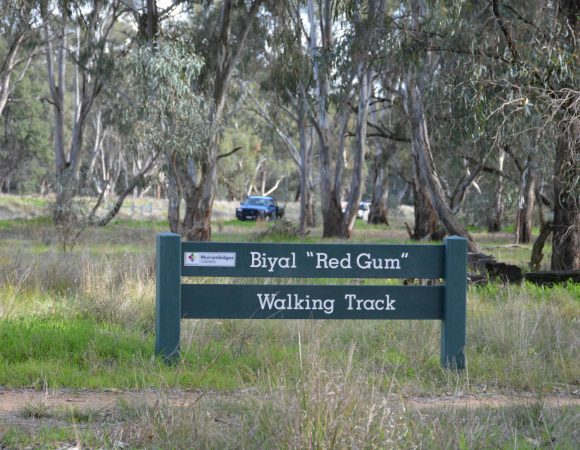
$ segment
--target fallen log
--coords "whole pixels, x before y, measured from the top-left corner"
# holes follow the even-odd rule
[[[524,280],[540,285],[550,285],[568,282],[569,281],[577,283],[580,283],[580,270],[568,270],[564,271],[551,271],[531,272],[524,274]]]
[[[468,256],[468,264],[480,274],[472,274],[472,280],[477,283],[482,283],[482,277],[484,277],[491,281],[496,280],[509,283],[520,283],[523,278],[522,270],[519,266],[498,261],[493,256],[480,253],[470,253]]]
[[[520,283],[524,280],[540,285],[547,285],[547,286],[569,282],[580,283],[580,270],[548,271],[539,271],[529,272],[524,274],[520,266],[498,261],[493,256],[482,253],[468,253],[468,263],[470,270],[468,276],[468,283],[476,285],[481,285],[491,281],[499,281],[505,283]],[[541,247],[543,247],[543,240],[540,245],[534,246],[536,251],[539,251],[540,257],[536,256],[531,259],[539,264],[541,260]],[[552,227],[543,227],[546,232]]]

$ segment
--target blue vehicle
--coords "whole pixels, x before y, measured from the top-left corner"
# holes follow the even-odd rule
[[[265,220],[265,221],[278,219],[283,217],[284,213],[284,208],[279,206],[275,198],[268,196],[248,196],[236,210],[236,216],[238,220]]]

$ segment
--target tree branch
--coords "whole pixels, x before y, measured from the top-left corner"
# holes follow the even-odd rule
[[[504,145],[504,149],[503,149],[506,153],[507,154],[512,157],[516,166],[521,175],[523,173],[525,169],[524,168],[520,161],[517,157],[512,151],[510,147],[508,145]]]
[[[478,176],[482,169],[484,165],[483,159],[480,164],[476,167],[472,173],[467,172],[461,181],[455,188],[452,194],[451,198],[450,207],[453,213],[453,214],[457,214],[462,204],[468,189],[475,181],[476,177]]]
[[[240,145],[229,152],[217,155],[216,161],[218,161],[222,158],[224,158],[232,155],[242,149],[242,148]]]
[[[499,9],[498,0],[491,0],[491,6],[493,14],[505,37],[508,46],[513,57],[513,62],[517,62],[518,58],[518,54],[514,43],[510,33],[503,20],[500,14]]]
[[[264,196],[268,196],[274,192],[279,186],[281,182],[285,177],[286,176],[283,176],[279,179],[278,179],[273,187],[263,193]]]
[[[401,142],[410,143],[411,141],[409,138],[396,135],[396,134],[384,127],[378,124],[373,123],[368,120],[367,125],[378,132],[374,133],[368,133],[366,137],[380,137],[394,141]]]
[[[515,183],[518,181],[514,179],[515,178],[509,176],[505,173],[494,167],[486,165],[483,165],[481,169],[482,172],[484,172],[492,174],[496,176],[501,177]],[[472,163],[477,164],[479,163],[479,160],[470,156],[464,156],[468,161]]]
[[[92,210],[87,222],[92,225],[99,226],[106,226],[117,214],[121,208],[125,199],[143,178],[151,169],[161,153],[162,152],[158,150],[138,173],[131,179],[126,188],[119,196],[115,204],[103,218],[96,218],[96,213],[98,206],[102,200],[102,196],[106,189],[103,189],[103,192],[100,196],[96,206]]]

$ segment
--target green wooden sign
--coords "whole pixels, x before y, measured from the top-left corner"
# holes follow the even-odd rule
[[[444,367],[465,368],[464,352],[466,321],[466,266],[467,244],[465,238],[453,237],[446,238],[443,245],[378,245],[230,243],[182,242],[178,234],[162,233],[157,238],[156,353],[170,361],[179,356],[180,320],[185,318],[202,319],[352,319],[379,320],[412,319],[441,321],[441,363]],[[443,279],[444,285],[426,286],[398,286],[373,284],[369,281],[348,285],[277,283],[275,278],[326,278],[377,279],[406,278]],[[220,284],[192,283],[182,284],[182,277],[204,277],[265,278],[266,284],[242,284],[230,282]]]

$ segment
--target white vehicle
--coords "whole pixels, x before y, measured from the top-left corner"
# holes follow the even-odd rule
[[[367,221],[369,216],[371,202],[364,201],[359,203],[359,207],[357,211],[357,218],[362,220]]]

